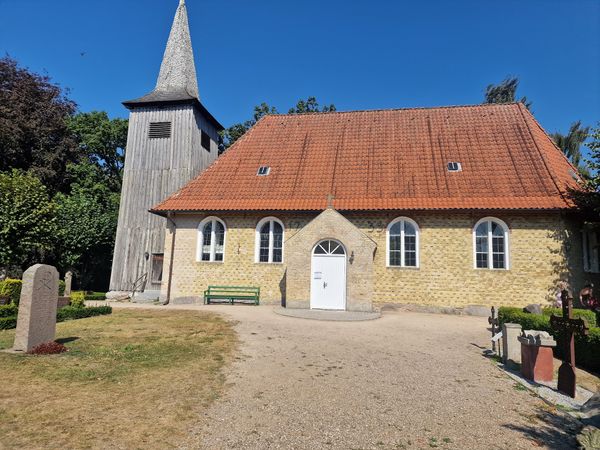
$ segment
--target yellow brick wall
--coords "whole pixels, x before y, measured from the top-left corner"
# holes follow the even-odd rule
[[[176,233],[171,297],[202,297],[204,290],[210,285],[238,285],[261,286],[261,301],[270,302],[280,302],[282,287],[280,286],[285,270],[285,246],[284,248],[284,264],[255,263],[255,230],[258,223],[262,218],[272,215],[281,220],[285,225],[284,237],[285,241],[310,220],[313,216],[272,214],[257,215],[247,214],[209,214],[201,216],[183,216],[175,218],[177,226]],[[196,262],[196,256],[198,232],[197,228],[202,219],[210,215],[215,215],[225,223],[227,229],[226,233],[224,262]],[[166,232],[163,285],[160,293],[163,298],[166,294],[172,234],[172,226]]]
[[[559,279],[570,279],[578,286],[588,275],[582,273],[581,246],[577,223],[566,221],[559,213],[519,214],[495,214],[510,227],[510,270],[487,270],[474,268],[472,229],[477,221],[488,214],[464,213],[342,213],[377,244],[373,265],[374,271],[372,300],[376,303],[414,303],[444,306],[483,305],[525,305],[531,303],[543,303],[551,298]],[[283,264],[255,263],[255,228],[260,219],[269,215],[277,217],[285,224],[285,241],[318,214],[277,214],[230,213],[216,215],[224,221],[227,227],[224,263],[196,262],[197,226],[206,215],[178,216],[175,220],[177,224],[171,299],[192,297],[197,301],[209,284],[245,285],[261,286],[261,301],[280,303],[284,289],[285,251]],[[386,268],[386,228],[389,222],[400,215],[408,216],[417,222],[420,228],[420,263],[418,268]],[[164,280],[168,278],[172,230],[166,230]],[[166,282],[163,282],[162,295],[166,295]],[[565,236],[569,236],[568,243],[564,246]]]

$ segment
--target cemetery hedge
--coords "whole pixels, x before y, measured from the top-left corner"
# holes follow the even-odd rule
[[[575,335],[575,344],[576,364],[580,367],[595,372],[600,372],[600,328],[593,325],[597,325],[595,313],[589,310],[573,309],[573,316],[577,318],[581,317],[587,321],[589,328],[589,333],[587,337]],[[550,312],[539,315],[524,312],[521,308],[509,307],[500,307],[498,311],[498,315],[500,323],[517,323],[521,325],[524,330],[535,330],[546,331],[555,336],[559,344],[554,349],[554,353],[556,357],[562,358],[561,335],[552,329],[550,325],[550,314],[557,311],[562,316],[562,310],[558,309],[550,309]]]
[[[62,321],[79,319],[103,315],[112,314],[112,307],[110,306],[86,307],[82,308],[68,306],[63,308],[62,308],[57,311],[57,322],[62,322]]]
[[[16,316],[13,316],[9,317],[0,317],[0,330],[11,329],[12,329],[16,328],[17,318]]]
[[[575,308],[572,310],[574,318],[582,318],[586,320],[588,326],[592,327],[596,327],[599,325],[597,315],[594,311],[587,309],[577,309]],[[562,316],[562,308],[544,308],[542,311],[543,315],[550,317],[553,314],[557,316]]]
[[[16,316],[18,312],[18,308],[17,305],[9,304],[11,305],[0,305],[0,318],[4,318],[9,317]]]
[[[60,322],[110,314],[112,313],[112,307],[108,306],[88,307],[79,308],[68,306],[57,310],[57,322]],[[12,329],[16,328],[17,318],[17,309],[16,305],[6,305],[0,306],[0,330],[7,329]]]

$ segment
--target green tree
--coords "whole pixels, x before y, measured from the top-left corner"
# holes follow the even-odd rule
[[[57,228],[55,203],[51,201],[47,189],[35,175],[14,169],[9,172],[0,173],[0,266],[10,271],[23,269],[32,264],[46,261],[54,247]]]
[[[573,165],[577,168],[581,175],[585,178],[589,177],[590,173],[584,163],[582,156],[581,147],[589,135],[590,127],[582,127],[581,121],[577,121],[572,124],[567,134],[565,135],[558,132],[551,134],[551,137],[557,145],[569,159]]]
[[[55,243],[55,250],[59,267],[64,271],[74,268],[79,278],[79,283],[84,288],[104,287],[108,278],[118,217],[119,193],[111,189],[106,182],[107,175],[100,167],[91,162],[86,162],[75,165],[69,165],[68,170],[69,177],[75,181],[71,184],[70,194],[58,193],[55,198],[57,209],[57,231]]]
[[[486,89],[484,103],[491,104],[497,104],[519,102],[523,103],[530,110],[532,103],[527,101],[527,97],[523,97],[518,101],[516,93],[518,88],[519,82],[518,78],[509,76],[500,83],[496,85],[492,84],[488,85]]]
[[[0,59],[0,155],[0,172],[15,169],[29,171],[40,179],[50,191],[64,190],[67,184],[64,178],[67,163],[79,160],[80,152],[67,125],[67,120],[76,111],[76,104],[65,96],[65,91],[59,86],[52,83],[49,77],[36,74],[18,66],[15,60],[7,56]]]
[[[259,105],[255,106],[253,116],[251,119],[241,123],[237,123],[226,129],[221,134],[223,144],[220,150],[221,152],[229,147],[243,135],[263,117],[268,114],[278,114],[277,109],[264,102]],[[299,100],[295,106],[289,109],[289,114],[324,112],[331,112],[336,111],[335,105],[331,104],[320,107],[315,97],[308,97],[307,100]]]
[[[588,178],[581,181],[580,185],[580,189],[571,190],[571,197],[590,222],[596,223],[600,222],[600,121],[596,127],[591,130],[588,135],[590,139],[587,145],[590,151],[590,157],[586,158],[587,168],[589,174]]]
[[[251,119],[241,123],[237,123],[226,129],[221,134],[223,144],[221,150],[221,152],[230,146],[236,141],[261,119],[264,116],[268,114],[278,114],[277,109],[268,105],[268,104],[264,102],[254,107],[253,117]]]
[[[590,157],[586,160],[590,174],[587,184],[588,188],[596,193],[600,193],[600,122],[598,122],[597,127],[591,130],[589,136],[591,139],[587,145],[590,151]]]
[[[295,107],[289,109],[288,113],[291,114],[311,113],[322,112],[332,112],[336,111],[335,105],[331,104],[320,107],[315,97],[312,96],[307,98],[307,100],[299,100]]]
[[[80,113],[69,119],[68,125],[81,149],[91,162],[100,168],[105,175],[110,188],[116,192],[120,192],[122,181],[122,171],[124,162],[128,128],[128,120],[117,118],[111,120],[105,111],[94,111],[89,113]]]

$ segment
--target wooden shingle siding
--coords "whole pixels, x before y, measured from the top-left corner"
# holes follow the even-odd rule
[[[137,277],[151,270],[151,258],[146,259],[144,254],[163,253],[166,219],[147,212],[151,207],[178,190],[214,161],[218,154],[218,133],[214,126],[207,120],[191,104],[161,108],[136,108],[131,111],[121,200],[110,287],[112,291],[129,290]],[[171,139],[149,139],[150,124],[171,122]],[[210,153],[201,147],[201,132],[202,128],[211,138]]]

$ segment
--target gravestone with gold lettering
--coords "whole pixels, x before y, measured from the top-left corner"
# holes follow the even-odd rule
[[[47,265],[37,264],[24,271],[18,314],[17,325],[13,351],[27,352],[40,344],[53,341],[55,337],[59,274],[55,267]]]

